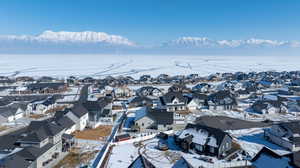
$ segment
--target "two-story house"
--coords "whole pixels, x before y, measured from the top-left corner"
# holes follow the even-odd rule
[[[182,92],[174,92],[173,91],[166,93],[164,96],[160,97],[161,104],[163,108],[164,108],[168,111],[174,112],[178,111],[182,111],[187,110],[187,98],[183,96]]]
[[[219,129],[206,126],[197,124],[188,124],[185,129],[175,134],[175,141],[184,151],[188,152],[191,150],[195,151],[196,153],[213,156],[218,156],[216,157],[221,158],[227,155],[232,146],[232,137],[227,133]]]

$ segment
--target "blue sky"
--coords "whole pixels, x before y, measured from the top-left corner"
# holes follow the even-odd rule
[[[87,30],[120,35],[138,43],[145,45],[152,45],[184,36],[208,37],[214,39],[238,39],[259,38],[275,40],[300,40],[300,0],[0,0],[0,35],[14,34],[17,35],[26,34],[33,35],[38,34],[46,30],[61,31],[85,31]]]

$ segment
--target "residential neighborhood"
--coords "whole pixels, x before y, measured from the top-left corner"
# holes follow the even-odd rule
[[[7,168],[24,167],[28,168],[55,167],[105,167],[109,168],[130,167],[151,167],[155,168],[166,167],[194,167],[226,167],[241,168],[260,167],[261,160],[267,158],[271,162],[275,161],[287,167],[299,167],[300,137],[300,105],[300,97],[298,92],[300,75],[300,71],[282,72],[268,71],[262,72],[214,74],[209,76],[203,77],[196,75],[174,77],[161,75],[155,78],[149,75],[137,79],[126,77],[112,77],[100,79],[90,77],[84,79],[72,77],[72,80],[46,77],[39,78],[23,77],[2,77],[1,95],[0,102],[0,117],[1,121],[0,130],[0,166]]]

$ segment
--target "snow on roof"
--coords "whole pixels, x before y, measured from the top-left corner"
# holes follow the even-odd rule
[[[209,139],[207,144],[210,146],[217,147],[218,147],[216,139],[214,136],[211,136]]]
[[[179,136],[180,139],[183,139],[188,136],[191,135],[193,136],[193,138],[192,142],[197,144],[204,145],[206,144],[208,137],[209,139],[208,132],[206,131],[201,129],[199,130],[194,129],[191,128],[183,130]]]

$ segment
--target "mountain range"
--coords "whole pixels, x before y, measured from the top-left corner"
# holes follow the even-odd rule
[[[216,40],[204,37],[182,37],[149,47],[138,44],[122,36],[109,34],[102,32],[94,32],[90,31],[78,32],[74,32],[62,31],[56,32],[49,30],[37,35],[0,35],[0,54],[9,53],[116,53],[120,52],[125,53],[133,53],[146,54],[148,53],[163,54],[241,54],[247,53],[248,54],[272,54],[277,53],[281,54],[288,53],[298,53],[300,46],[300,42],[296,41],[292,41],[272,40],[252,38],[244,40]]]

